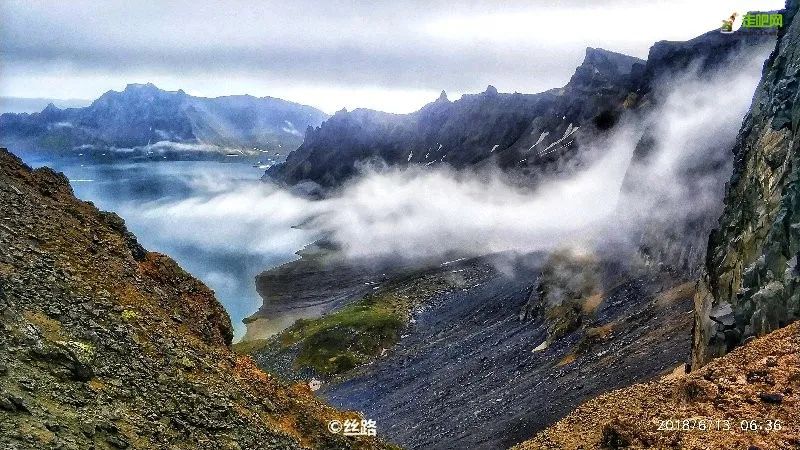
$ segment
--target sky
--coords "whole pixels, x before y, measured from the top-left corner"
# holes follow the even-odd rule
[[[501,91],[533,93],[564,85],[581,61],[588,45],[646,58],[649,47],[658,40],[686,40],[715,28],[733,11],[781,9],[781,0],[682,0],[664,1],[610,0],[602,2],[517,0],[495,1],[446,0],[411,1],[282,1],[238,0],[216,1],[82,1],[0,0],[0,97],[94,99],[107,90],[122,90],[126,84],[151,82],[166,90],[184,89],[189,94],[201,96],[244,94],[278,97],[318,107],[327,113],[360,107],[399,113],[412,112],[446,91],[452,100],[464,93],[481,92],[491,83]]]

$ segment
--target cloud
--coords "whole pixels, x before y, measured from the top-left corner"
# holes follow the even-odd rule
[[[581,2],[533,2],[443,1],[377,2],[259,1],[159,2],[85,1],[61,2],[7,0],[0,4],[0,55],[4,63],[0,95],[91,98],[132,81],[154,81],[171,89],[184,88],[188,93],[210,96],[238,93],[275,96],[323,106],[329,113],[342,107],[370,106],[394,112],[411,110],[444,89],[452,93],[477,92],[491,83],[503,91],[537,92],[564,84],[577,66],[587,45],[645,56],[650,45],[660,39],[687,39],[718,26],[734,7],[778,8],[783,2],[710,1],[700,4],[687,0],[647,5],[621,0],[591,6]],[[366,89],[389,92],[378,103],[362,91]],[[407,92],[417,93],[415,106],[401,100]]]
[[[625,195],[627,222],[635,224],[642,220],[673,220],[699,216],[708,210],[716,211],[720,208],[725,184],[730,176],[732,165],[731,151],[761,74],[761,65],[773,47],[765,45],[753,48],[731,59],[736,62],[710,77],[699,78],[692,71],[676,79],[662,80],[655,85],[659,87],[659,97],[664,99],[656,111],[647,118],[644,124],[655,139],[651,154],[634,163],[628,174],[629,191]]]
[[[550,180],[534,190],[517,186],[496,170],[478,173],[417,167],[369,169],[331,198],[319,201],[305,199],[270,185],[220,185],[215,179],[196,179],[194,190],[203,193],[187,200],[149,204],[139,216],[146,221],[181,224],[171,228],[171,238],[192,245],[219,250],[235,248],[248,253],[286,253],[321,236],[330,236],[351,258],[378,257],[422,258],[456,253],[478,255],[508,250],[523,251],[545,250],[568,243],[587,244],[607,237],[610,230],[635,232],[644,220],[686,217],[715,207],[721,200],[722,188],[730,173],[729,152],[752,96],[760,75],[760,67],[769,49],[765,49],[735,59],[736,68],[702,80],[691,74],[665,83],[660,98],[665,99],[642,121],[624,121],[607,139],[582,144],[593,147],[585,153],[601,155],[585,169],[568,178]],[[632,154],[647,127],[658,143],[646,162],[628,172]],[[636,190],[627,194],[622,204],[617,204],[625,173]],[[718,168],[687,178],[693,168],[722,165]],[[290,227],[303,223],[303,232]]]
[[[567,178],[551,179],[535,190],[520,187],[498,172],[458,172],[444,168],[368,169],[331,198],[314,202],[267,183],[219,176],[219,172],[204,171],[201,166],[146,166],[146,170],[162,171],[156,178],[169,183],[164,186],[149,186],[121,196],[135,201],[101,201],[100,207],[110,207],[122,214],[145,246],[175,256],[182,266],[210,284],[225,302],[239,333],[244,332],[239,320],[261,306],[251,280],[263,269],[291,260],[295,251],[325,235],[339,244],[349,257],[432,258],[457,253],[464,257],[508,250],[520,252],[546,250],[567,245],[586,249],[598,244],[637,244],[636,237],[645,221],[687,218],[719,207],[723,186],[730,174],[730,148],[751,100],[766,52],[749,56],[737,58],[737,68],[703,81],[691,76],[664,81],[661,104],[641,123],[624,118],[607,139],[581,144],[593,147],[586,153],[599,155],[585,169]],[[648,159],[629,174],[630,159],[647,125],[659,143]],[[682,183],[688,168],[700,167],[699,163],[723,165]],[[636,189],[620,199],[620,188],[626,175]],[[117,167],[121,176],[135,177],[134,165]],[[151,201],[143,200],[143,190],[152,189]],[[96,186],[106,196],[116,195],[102,186]],[[81,188],[92,189],[91,182]]]
[[[720,207],[725,183],[730,175],[730,150],[747,109],[760,76],[760,68],[770,49],[764,46],[732,59],[736,64],[710,76],[701,77],[691,71],[682,77],[661,82],[657,97],[664,100],[642,120],[625,122],[606,140],[584,143],[590,147],[585,153],[602,155],[586,169],[567,179],[550,180],[534,191],[514,186],[496,172],[486,174],[458,173],[444,169],[428,170],[417,168],[367,172],[335,197],[325,201],[324,212],[311,223],[333,237],[352,257],[383,256],[425,257],[456,252],[476,255],[508,250],[523,251],[544,250],[566,244],[587,244],[608,238],[611,232],[640,233],[647,224],[705,217]],[[656,143],[649,157],[630,168],[631,155],[647,129]],[[631,191],[620,201],[620,189],[626,174]]]
[[[288,192],[266,185],[219,184],[218,179],[201,177],[192,181],[194,196],[178,201],[159,201],[136,206],[142,211],[135,214],[138,221],[154,231],[170,229],[170,239],[188,246],[193,246],[219,252],[224,251],[239,252],[243,254],[291,254],[313,239],[309,233],[291,228],[319,210],[313,203],[293,196]]]

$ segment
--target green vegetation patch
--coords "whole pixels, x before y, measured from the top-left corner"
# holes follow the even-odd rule
[[[462,265],[457,269],[451,266],[412,271],[395,277],[354,303],[321,317],[313,319],[300,319],[276,336],[263,341],[238,344],[237,351],[247,354],[258,354],[274,361],[280,361],[287,356],[291,357],[293,369],[299,373],[308,369],[322,376],[340,376],[379,357],[385,349],[391,348],[399,342],[404,329],[408,326],[413,308],[437,296],[455,289],[464,289],[479,283],[491,269],[484,266],[474,265]],[[285,366],[280,363],[276,365],[280,371]]]
[[[299,320],[281,335],[281,344],[286,347],[299,344],[299,352],[295,361],[295,366],[310,368],[321,374],[331,376],[345,372],[379,355],[384,348],[389,348],[399,341],[402,329],[406,326],[408,319],[407,303],[398,298],[370,297],[333,313],[313,320]]]
[[[241,355],[251,355],[266,348],[269,345],[270,341],[269,339],[258,339],[254,340],[246,341],[235,343],[231,346],[234,352]]]
[[[569,250],[561,250],[551,254],[545,263],[536,288],[544,308],[546,321],[548,325],[548,342],[552,342],[569,333],[581,327],[594,313],[602,301],[602,291],[600,277],[600,266],[594,255],[575,253]]]

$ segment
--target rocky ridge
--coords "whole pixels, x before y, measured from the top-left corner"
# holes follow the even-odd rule
[[[770,35],[722,34],[715,30],[685,42],[660,41],[652,47],[647,61],[602,49],[587,48],[584,59],[565,86],[538,94],[500,93],[491,85],[481,94],[468,95],[451,102],[444,92],[438,99],[413,113],[402,115],[362,109],[339,111],[319,127],[308,129],[302,145],[289,155],[285,163],[269,167],[264,178],[290,185],[314,183],[325,191],[339,186],[370,165],[401,167],[412,165],[435,167],[443,164],[458,169],[500,168],[519,177],[522,183],[535,184],[544,175],[567,174],[597,155],[586,154],[586,143],[602,137],[620,121],[625,113],[652,102],[648,95],[660,81],[692,67],[702,73],[708,73],[730,62],[731,58],[745,48],[775,42]]]
[[[565,87],[537,94],[500,93],[491,85],[481,94],[468,95],[451,102],[444,92],[437,100],[410,114],[401,115],[363,109],[338,112],[318,128],[308,130],[303,145],[291,154],[285,163],[268,169],[265,177],[290,185],[311,181],[325,188],[336,187],[358,173],[360,166],[375,163],[399,167],[414,165],[430,167],[443,164],[459,169],[484,165],[499,166],[505,169],[515,168],[529,176],[540,169],[551,172],[559,170],[566,160],[559,162],[559,154],[574,155],[582,134],[602,133],[612,125],[616,112],[624,100],[631,82],[630,73],[634,65],[644,62],[636,58],[600,49],[588,48],[583,62]]]
[[[4,149],[0,151],[0,366],[0,447],[13,449],[34,448],[331,448],[381,448],[385,445],[375,440],[348,438],[328,432],[326,422],[333,419],[358,418],[356,414],[339,412],[317,401],[305,385],[284,384],[256,368],[249,358],[237,356],[229,349],[232,336],[230,318],[207,287],[186,273],[169,257],[144,250],[117,215],[98,211],[92,204],[76,200],[65,177],[46,168],[32,170]]]

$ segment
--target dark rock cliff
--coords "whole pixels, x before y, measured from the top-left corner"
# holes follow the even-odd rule
[[[72,449],[97,448],[274,448],[383,448],[380,442],[347,438],[328,432],[326,421],[357,415],[339,412],[316,401],[305,386],[284,384],[257,369],[249,358],[237,357],[228,347],[233,336],[229,317],[210,290],[166,256],[145,251],[117,215],[99,212],[92,204],[76,200],[65,177],[48,169],[32,170],[4,149],[0,149],[0,448],[23,449],[57,448]]]
[[[724,354],[751,337],[765,334],[797,319],[800,314],[800,272],[797,265],[800,248],[800,170],[796,135],[800,121],[800,101],[797,88],[800,71],[800,20],[794,20],[799,6],[796,1],[789,1],[778,43],[766,64],[749,113],[745,119],[733,151],[734,169],[726,193],[724,210],[719,222],[719,227],[710,237],[705,268],[707,273],[700,283],[695,302],[695,323],[692,361],[695,366],[703,365],[711,359]]]
[[[338,112],[318,128],[309,130],[302,146],[290,154],[285,163],[269,168],[266,177],[291,185],[306,181],[312,181],[324,187],[335,187],[355,175],[361,165],[375,161],[392,166],[418,165],[431,166],[445,164],[458,169],[493,162],[505,169],[514,168],[528,175],[537,171],[556,171],[576,153],[580,135],[590,133],[601,133],[610,127],[630,87],[632,66],[644,62],[636,58],[599,49],[588,48],[583,62],[565,87],[538,94],[500,93],[491,85],[481,94],[466,95],[451,103],[443,92],[437,100],[410,114],[400,115],[362,109]]]

